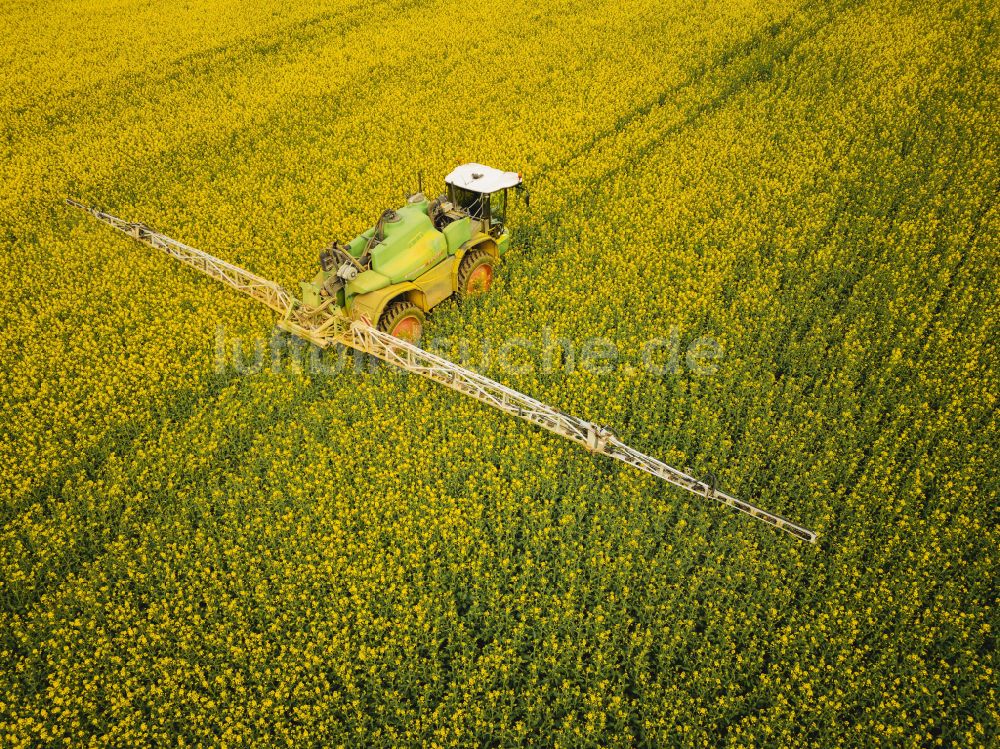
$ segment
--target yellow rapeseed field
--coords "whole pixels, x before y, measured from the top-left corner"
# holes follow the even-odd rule
[[[998,735],[997,623],[1000,268],[1000,10],[982,0],[633,0],[464,0],[329,0],[293,2],[85,0],[77,3],[5,2],[0,10],[0,322],[0,746],[895,746],[996,746]],[[435,191],[454,164],[472,160],[524,172],[532,204],[513,211],[513,244],[489,296],[435,309],[424,334],[455,356],[461,338],[485,372],[556,407],[612,426],[627,443],[678,466],[718,474],[722,488],[816,529],[820,543],[809,546],[421,380],[381,367],[342,368],[273,333],[272,312],[64,207],[75,196],[293,287],[316,272],[318,251],[335,238],[348,240],[415,189],[418,170]],[[528,365],[548,355],[550,341],[613,341],[621,355],[604,368],[511,366],[481,353],[515,338]],[[652,338],[676,340],[679,366],[636,367]],[[710,372],[689,365],[684,352],[701,339],[716,346]],[[249,357],[259,344],[266,357],[255,366],[233,366],[233,346]]]

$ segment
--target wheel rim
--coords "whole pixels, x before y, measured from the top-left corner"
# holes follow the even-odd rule
[[[422,325],[420,321],[416,316],[411,315],[402,318],[395,324],[390,332],[392,336],[414,343],[419,340],[422,330]]]
[[[466,286],[466,294],[473,295],[488,291],[492,284],[493,278],[493,266],[487,262],[475,268],[469,276]]]

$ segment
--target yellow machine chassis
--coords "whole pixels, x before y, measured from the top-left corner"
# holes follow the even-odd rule
[[[414,280],[397,283],[353,298],[349,315],[350,319],[365,322],[371,325],[376,325],[386,307],[397,299],[405,298],[427,313],[458,290],[458,274],[461,263],[466,254],[482,249],[499,261],[499,254],[496,243],[489,235],[479,233],[467,242],[453,255],[448,257]]]

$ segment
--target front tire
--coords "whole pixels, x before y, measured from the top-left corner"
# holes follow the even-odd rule
[[[460,302],[470,297],[485,293],[491,288],[493,282],[495,270],[495,259],[486,250],[476,250],[463,257],[459,268],[456,294]]]
[[[425,318],[423,311],[416,305],[406,300],[401,300],[392,303],[384,310],[379,320],[378,329],[393,336],[414,344],[418,342],[422,334],[422,329]]]

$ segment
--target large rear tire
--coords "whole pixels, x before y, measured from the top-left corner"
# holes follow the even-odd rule
[[[493,283],[495,268],[495,259],[486,250],[474,250],[463,257],[458,273],[456,294],[460,302],[467,298],[488,292]]]
[[[400,300],[392,303],[385,308],[379,320],[378,329],[403,340],[416,344],[422,335],[422,329],[425,318],[423,311],[416,305],[406,300]]]

